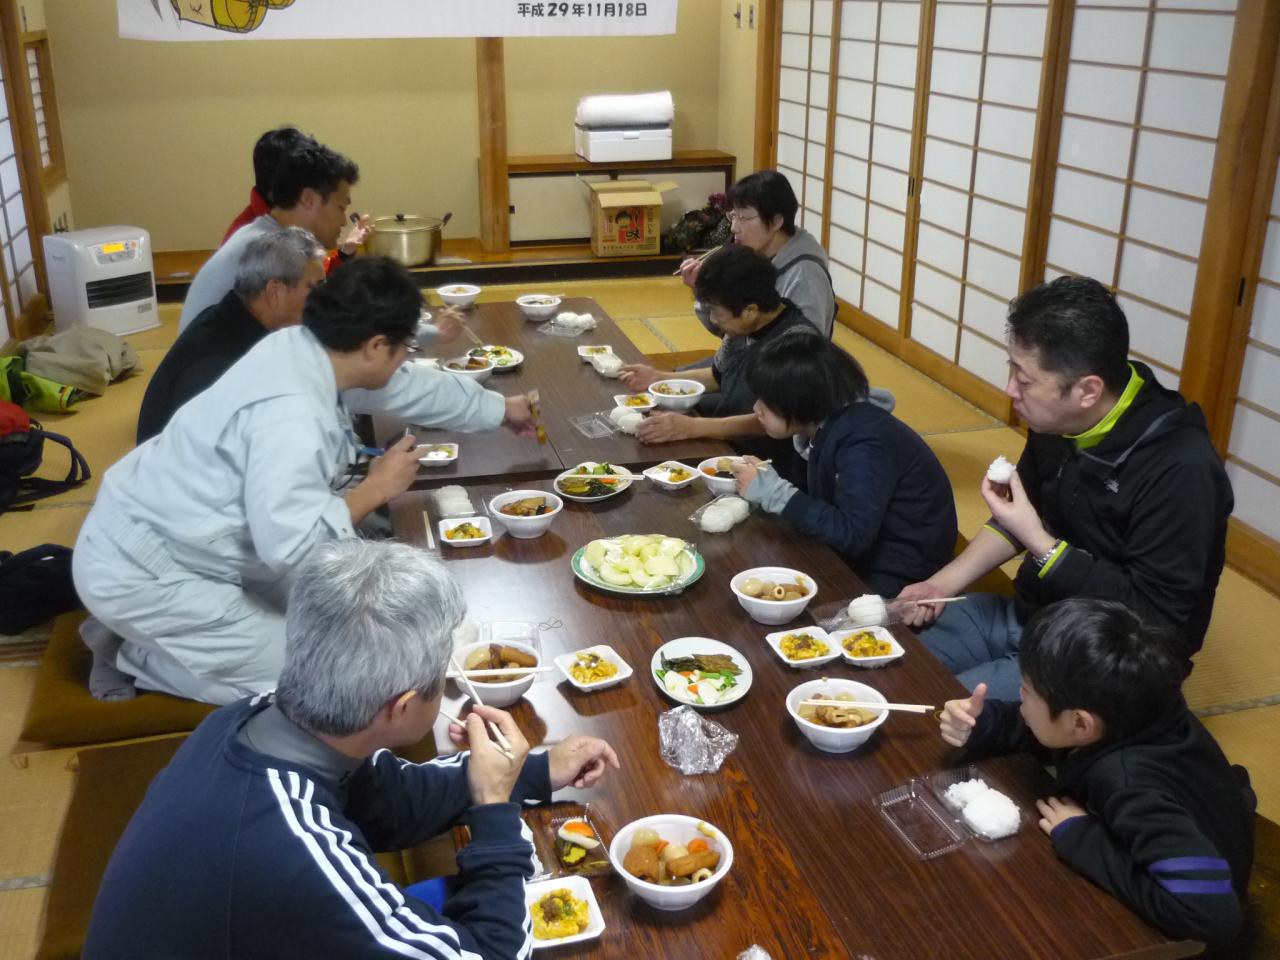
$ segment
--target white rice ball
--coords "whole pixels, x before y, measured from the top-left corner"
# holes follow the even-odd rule
[[[962,815],[966,824],[977,833],[989,839],[999,839],[1016,833],[1019,829],[1021,817],[1019,809],[1008,796],[994,789],[987,789],[971,799],[965,806]]]
[[[597,373],[608,378],[616,378],[620,373],[623,363],[621,358],[613,354],[603,354],[592,357],[591,362]]]
[[[731,512],[719,504],[713,504],[702,511],[699,518],[699,526],[704,532],[715,533],[722,533],[727,532],[734,526],[734,520]]]
[[[730,496],[722,499],[718,502],[720,507],[729,511],[735,524],[740,522],[746,519],[750,512],[750,505],[745,499],[735,496]]]
[[[993,483],[1000,484],[1009,484],[1016,470],[1015,464],[1006,459],[1002,454],[992,462],[987,471],[986,478]]]
[[[628,410],[617,422],[619,429],[626,434],[634,435],[644,418],[643,414],[633,411]]]
[[[616,425],[620,425],[622,418],[635,412],[629,408],[619,406],[610,411],[608,415],[611,422]]]
[[[571,326],[577,323],[577,314],[567,311],[562,311],[556,315],[555,322],[558,324]]]
[[[467,646],[478,641],[479,633],[478,624],[475,620],[463,619],[452,633],[453,644],[455,649]]]
[[[943,799],[952,810],[958,812],[962,811],[968,803],[980,795],[991,790],[984,781],[975,778],[970,780],[962,781],[949,786],[944,793]]]
[[[847,615],[853,628],[861,628],[886,625],[888,617],[888,610],[884,600],[878,595],[867,594],[859,596],[850,602],[847,609]]]

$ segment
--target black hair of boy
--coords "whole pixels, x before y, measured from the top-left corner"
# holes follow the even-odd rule
[[[746,377],[751,392],[775,413],[794,427],[820,424],[853,403],[865,400],[869,392],[869,383],[864,370],[852,355],[818,334],[798,329],[775,340],[764,344],[750,357]]]
[[[270,201],[275,208],[291,209],[297,205],[304,190],[312,189],[325,201],[344,182],[352,186],[358,181],[359,173],[357,165],[347,157],[322,145],[304,146],[286,155],[280,163],[269,193]]]
[[[1134,734],[1180,701],[1183,671],[1163,632],[1147,628],[1129,608],[1120,602],[1096,599],[1071,598],[1044,607],[1029,619],[1022,637],[1019,658],[1023,678],[1046,703],[1053,717],[1068,709],[1081,709],[1099,716],[1105,727],[1105,739],[1112,742]]]
[[[740,316],[748,306],[754,305],[762,312],[768,313],[781,306],[781,298],[776,289],[776,270],[769,258],[743,245],[733,244],[724,247],[706,259],[699,271],[695,284],[695,296],[704,308],[722,307],[735,317]]]
[[[1102,378],[1107,390],[1117,396],[1123,392],[1130,378],[1128,362],[1129,334],[1127,319],[1112,293],[1098,281],[1087,277],[1062,276],[1028,290],[1011,302],[1006,327],[1006,334],[1021,348],[1036,350],[1038,363],[1045,370],[1056,374],[1063,383],[1064,396],[1073,381],[1083,376],[1096,375]]]
[[[303,325],[312,332],[324,347],[335,352],[352,352],[377,335],[382,335],[393,341],[406,342],[415,335],[422,302],[418,287],[407,269],[388,257],[369,256],[358,258],[344,265],[308,295],[303,312]]]
[[[261,197],[269,203],[272,202],[271,191],[279,166],[285,157],[302,147],[318,145],[314,138],[292,126],[283,126],[264,133],[255,144],[252,157],[255,176],[255,188]]]
[[[727,193],[727,201],[732,209],[755,209],[765,225],[770,225],[776,216],[782,216],[781,231],[790,237],[796,233],[795,218],[800,207],[793,188],[785,175],[773,170],[762,170],[748,175],[735,183]]]

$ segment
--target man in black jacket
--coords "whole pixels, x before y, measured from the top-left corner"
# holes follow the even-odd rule
[[[982,494],[993,516],[961,554],[926,581],[906,587],[899,596],[911,600],[957,594],[978,578],[1025,551],[1015,582],[1014,599],[976,593],[939,615],[939,605],[917,606],[908,622],[917,626],[937,620],[921,640],[971,690],[984,681],[997,699],[1018,699],[1018,655],[1022,626],[1034,611],[1057,600],[1078,596],[1121,600],[1146,620],[1175,630],[1184,673],[1203,642],[1225,556],[1225,533],[1234,499],[1221,460],[1211,444],[1201,409],[1159,384],[1149,366],[1128,360],[1128,323],[1113,296],[1097,280],[1063,276],[1029,291],[1012,302],[1007,326],[1010,375],[1007,391],[1016,413],[1028,423],[1027,443],[1008,484],[982,479]]]
[[[1210,734],[1188,709],[1180,693],[1181,666],[1166,637],[1150,634],[1130,610],[1117,602],[1077,599],[1046,606],[1027,623],[1022,656],[1022,703],[983,700],[987,689],[981,684],[970,699],[949,701],[940,716],[943,740],[965,750],[965,760],[1028,751],[1056,770],[1058,795],[1037,801],[1039,824],[1061,859],[1170,937],[1199,939],[1214,945],[1228,945],[1239,935],[1252,861],[1255,798],[1245,769],[1231,766]]]
[[[234,287],[219,302],[203,311],[179,337],[157,369],[147,389],[140,409],[136,443],[140,444],[161,432],[178,408],[211,385],[268,332],[301,322],[303,306],[311,289],[324,280],[324,250],[307,230],[297,226],[256,237],[245,249],[238,266]]]

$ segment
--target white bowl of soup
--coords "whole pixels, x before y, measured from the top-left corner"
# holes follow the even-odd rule
[[[489,503],[489,515],[513,537],[520,539],[532,539],[543,535],[551,525],[554,518],[562,509],[563,500],[555,494],[539,490],[526,489],[505,492],[492,498]]]
[[[460,307],[469,306],[475,302],[481,293],[481,287],[469,284],[451,284],[436,289],[437,294],[446,305]]]
[[[717,496],[734,493],[736,488],[736,479],[732,473],[732,465],[742,462],[743,458],[739,456],[720,456],[707,459],[698,464],[698,472],[701,476],[705,485],[712,494]]]
[[[617,831],[609,848],[609,858],[614,868],[634,894],[654,908],[669,911],[682,910],[695,904],[709,894],[728,873],[733,863],[733,846],[721,830],[697,818],[676,814],[660,814],[633,821]],[[658,882],[643,879],[626,868],[636,866],[636,860],[628,860],[637,838],[645,840],[644,831],[654,834],[668,846],[675,845],[684,848],[688,857],[701,855],[701,845],[705,844],[708,852],[716,853],[715,866],[703,866],[683,877],[673,876],[669,870],[681,870],[678,856],[669,856],[664,862],[662,853],[656,853],[658,860]],[[700,854],[688,854],[691,843]],[[646,867],[652,864],[652,857],[645,856]]]
[[[532,321],[541,321],[549,319],[562,303],[561,298],[545,294],[534,293],[518,297],[515,301],[520,308],[526,319]]]
[[[487,669],[500,669],[510,667],[535,667],[540,665],[539,653],[531,646],[511,639],[501,644],[474,643],[455,649],[455,659],[464,670]],[[468,678],[486,706],[505,708],[517,702],[535,682],[538,673],[529,672],[490,676],[473,676]],[[468,683],[459,677],[455,682],[459,690],[470,696]],[[495,662],[493,657],[494,648],[510,655]]]
[[[648,390],[659,408],[677,411],[685,411],[694,407],[705,391],[705,386],[697,381],[686,379],[667,379],[654,382],[649,386]]]
[[[817,583],[808,575],[795,569],[776,567],[758,567],[743,571],[734,576],[730,582],[731,590],[744,610],[757,622],[769,625],[781,625],[799,617],[817,593]]]
[[[868,685],[853,680],[826,677],[800,684],[788,694],[786,704],[788,712],[804,736],[818,749],[830,753],[846,753],[857,749],[867,742],[875,731],[887,718],[889,711],[834,707],[801,707],[801,701],[813,699],[827,699],[882,703],[888,702],[883,695]]]
[[[448,373],[473,380],[479,383],[483,383],[492,375],[494,368],[493,362],[487,358],[465,355],[458,357],[452,358],[441,363],[440,369]]]

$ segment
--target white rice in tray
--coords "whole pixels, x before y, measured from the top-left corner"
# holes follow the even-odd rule
[[[1021,816],[1018,808],[1009,797],[994,789],[986,789],[971,798],[964,808],[962,815],[966,824],[977,833],[984,837],[994,840],[1009,836],[1017,832],[1020,825]]]
[[[947,805],[955,812],[960,812],[973,800],[990,790],[986,783],[980,779],[974,779],[958,782],[950,786],[945,790],[943,798]]]

